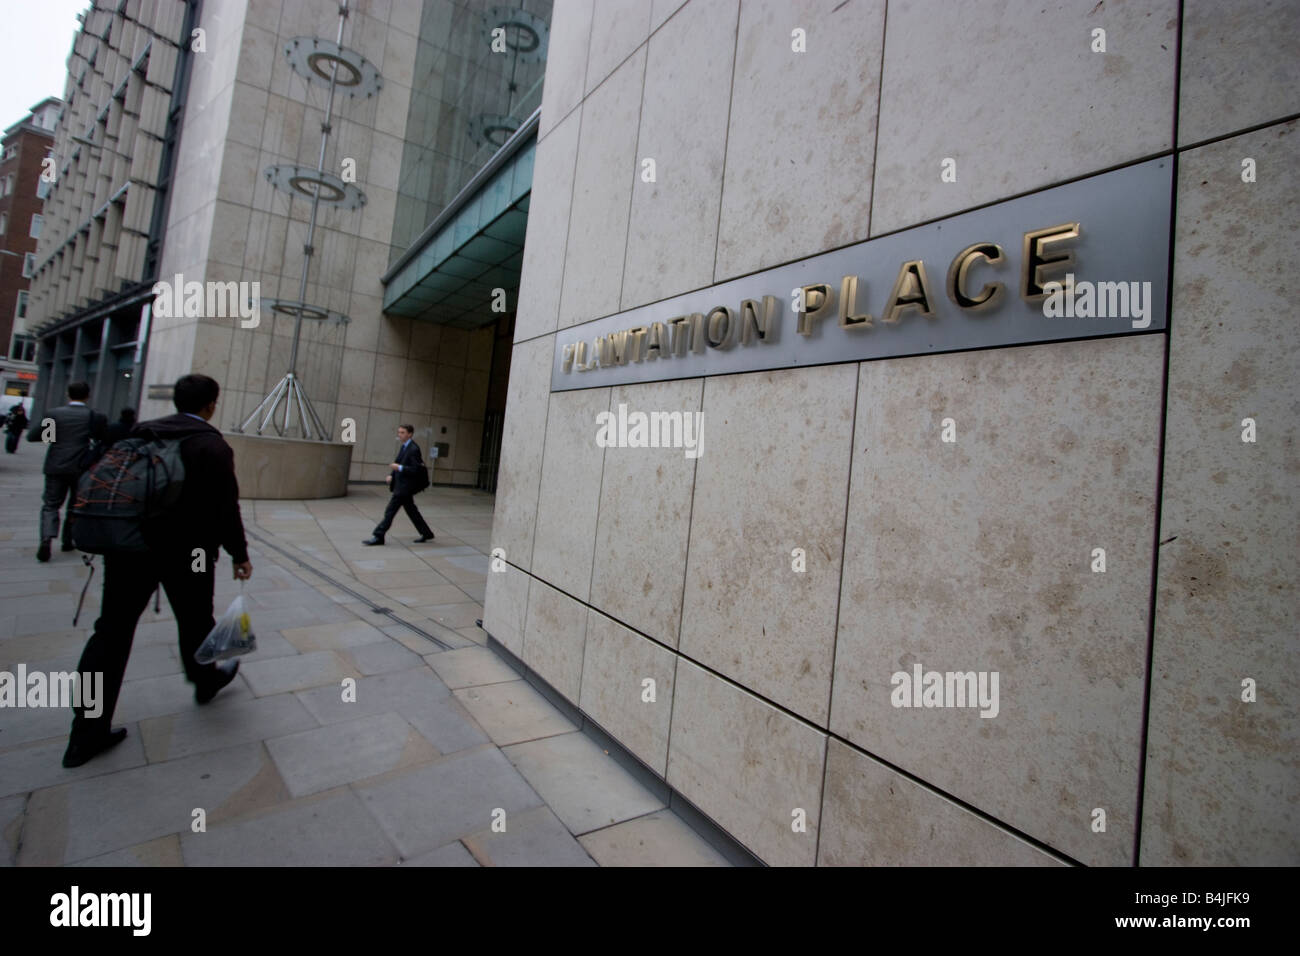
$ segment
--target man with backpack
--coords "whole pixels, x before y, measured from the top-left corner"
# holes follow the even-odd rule
[[[414,495],[429,486],[428,471],[422,460],[419,446],[413,439],[414,425],[404,424],[399,426],[397,436],[401,443],[394,462],[390,464],[391,474],[387,478],[392,493],[383,518],[374,530],[371,538],[362,542],[366,545],[383,545],[385,536],[398,510],[403,508],[421,537],[414,542],[418,544],[434,539],[435,535],[423,518],[414,501]]]
[[[33,420],[27,436],[29,442],[47,441],[47,450],[43,469],[45,478],[41,519],[41,541],[37,554],[38,561],[45,562],[51,557],[51,541],[60,534],[59,512],[66,496],[69,502],[62,529],[62,552],[75,551],[71,535],[71,519],[72,501],[79,477],[94,461],[107,428],[107,417],[89,407],[86,402],[91,392],[87,382],[74,382],[68,386],[68,403],[49,410],[40,418]],[[53,421],[51,427],[45,424],[46,419]]]
[[[247,580],[252,574],[239,506],[233,451],[209,421],[216,412],[219,384],[206,375],[188,374],[177,380],[172,398],[178,413],[136,425],[128,440],[120,441],[83,483],[77,506],[87,512],[77,520],[95,550],[104,555],[101,613],[79,662],[77,673],[103,672],[102,712],[95,719],[78,707],[62,765],[76,767],[125,739],[126,729],[109,730],[138,620],[160,583],[176,618],[180,655],[187,679],[195,685],[195,702],[205,705],[236,676],[239,666],[199,665],[194,654],[215,625],[213,611],[215,568],[222,547],[231,555],[236,580]],[[164,513],[131,522],[123,519],[105,535],[106,518],[93,516],[87,506],[110,500],[114,490],[95,484],[100,472],[139,458],[133,439],[152,439],[148,459],[162,463],[178,454],[184,472],[178,492],[173,479],[166,487],[174,499]],[[117,534],[138,550],[115,549],[110,539]],[[151,479],[153,485],[167,481],[165,476]],[[147,550],[139,550],[138,539],[147,543]]]

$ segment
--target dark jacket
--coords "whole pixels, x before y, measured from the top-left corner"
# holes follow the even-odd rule
[[[237,564],[248,560],[247,546],[239,505],[239,491],[235,472],[233,451],[217,428],[200,419],[178,413],[137,424],[129,437],[155,437],[168,440],[185,439],[180,447],[185,476],[180,497],[161,525],[150,530],[149,535],[152,544],[160,549],[189,551],[199,546],[211,555],[223,547]]]
[[[45,417],[53,419],[55,424],[54,440],[48,443],[43,472],[48,475],[74,476],[80,474],[82,458],[92,439],[102,440],[107,427],[107,417],[85,405],[73,405],[69,404],[50,409],[37,418],[33,419],[27,437],[28,442],[40,442],[43,438]]]
[[[104,440],[105,450],[120,440],[127,437],[132,431],[134,424],[128,424],[119,420],[108,425],[106,431],[106,435]]]
[[[8,415],[5,423],[6,431],[13,433],[21,433],[26,430],[29,423],[24,409],[19,405],[12,410]]]
[[[413,438],[401,448],[400,447],[394,462],[401,466],[400,470],[394,473],[394,479],[392,485],[392,493],[402,495],[414,493],[419,486],[418,479],[419,471],[423,464],[420,448]]]

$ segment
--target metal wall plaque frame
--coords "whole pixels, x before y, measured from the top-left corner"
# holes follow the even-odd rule
[[[556,336],[551,391],[566,390],[1146,332],[1165,329],[1171,219],[1172,157],[1164,157],[1062,185],[560,330]],[[795,288],[824,286],[829,303],[821,316],[802,316],[793,309]],[[1043,284],[1074,278],[1048,306],[1069,302],[1067,315],[1045,315]],[[1092,310],[1114,314],[1078,318],[1087,292]],[[768,308],[774,328],[764,338],[756,334]],[[808,311],[822,303],[817,290],[804,296]],[[675,318],[679,339],[670,340]]]

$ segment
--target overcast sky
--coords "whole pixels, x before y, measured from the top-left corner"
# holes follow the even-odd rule
[[[75,16],[90,6],[89,0],[0,0],[0,129],[22,120],[32,106],[49,96],[63,97],[66,74],[66,62],[74,36],[80,26]]]

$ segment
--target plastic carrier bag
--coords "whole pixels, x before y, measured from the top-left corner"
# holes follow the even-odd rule
[[[234,600],[195,653],[195,660],[202,665],[243,655],[256,650],[255,636],[252,632],[249,615],[246,610],[244,598],[241,592]]]

